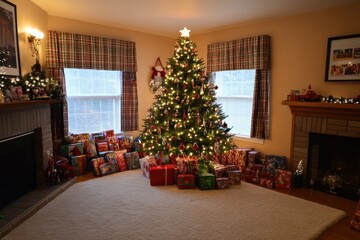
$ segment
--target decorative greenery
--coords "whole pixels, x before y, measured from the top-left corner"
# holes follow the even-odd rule
[[[342,104],[360,104],[360,95],[356,98],[345,98],[341,97],[337,98],[331,95],[327,97],[324,97],[320,100],[323,102],[329,103]]]

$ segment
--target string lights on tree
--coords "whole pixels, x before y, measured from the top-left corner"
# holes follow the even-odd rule
[[[148,116],[144,121],[144,128],[142,136],[142,142],[143,150],[149,154],[162,154],[172,156],[186,156],[195,157],[199,159],[210,160],[213,154],[220,153],[225,153],[232,148],[232,139],[229,133],[230,129],[224,120],[226,117],[222,111],[221,106],[216,103],[215,91],[217,88],[206,74],[203,59],[199,58],[196,46],[189,38],[190,29],[185,28],[181,31],[181,36],[175,44],[172,57],[168,59],[165,78],[160,88],[162,93],[155,95],[155,101],[152,106],[148,111]]]

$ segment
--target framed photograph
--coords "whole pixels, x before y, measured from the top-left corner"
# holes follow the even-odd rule
[[[354,34],[356,35],[351,35],[335,37],[328,38],[327,55],[326,66],[325,81],[360,81],[360,34]]]
[[[21,75],[19,52],[18,37],[17,24],[16,5],[4,0],[0,0],[0,22],[1,30],[0,37],[0,75],[11,77],[17,77]]]

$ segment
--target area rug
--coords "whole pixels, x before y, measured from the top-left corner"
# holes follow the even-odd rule
[[[243,182],[239,185],[234,185],[224,190],[201,190],[195,189],[179,190],[176,185],[168,186],[150,186],[149,179],[143,177],[140,169],[118,173],[75,184],[68,189],[7,235],[3,239],[35,239],[39,240],[64,239],[155,239],[163,240],[196,239],[245,239],[258,240],[263,239],[286,240],[290,239],[295,240],[315,239],[319,234],[345,216],[345,212],[339,210],[277,192],[273,190]]]

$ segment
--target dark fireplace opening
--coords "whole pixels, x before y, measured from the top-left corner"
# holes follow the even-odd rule
[[[309,187],[345,198],[357,201],[360,196],[360,138],[356,138],[343,136],[323,134],[310,132],[309,135],[309,143],[307,177],[307,183]]]
[[[38,181],[39,177],[37,172],[39,168],[39,162],[42,161],[42,144],[38,144],[41,142],[41,128],[38,128],[33,131],[12,137],[0,140],[0,209],[8,205],[15,200],[36,188],[39,183]]]

